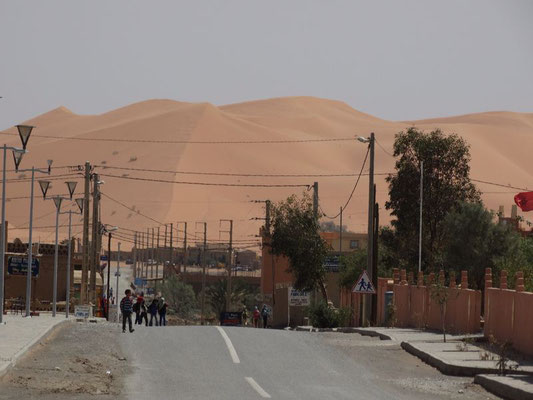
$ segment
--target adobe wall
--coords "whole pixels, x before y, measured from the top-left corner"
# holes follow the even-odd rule
[[[533,293],[524,291],[523,272],[517,272],[516,277],[516,290],[509,290],[507,284],[507,271],[501,271],[500,282],[500,288],[492,288],[492,272],[490,268],[486,268],[485,285],[486,289],[485,298],[485,325],[484,334],[486,337],[493,336],[498,342],[502,343],[509,342],[517,350],[529,355],[533,355]]]

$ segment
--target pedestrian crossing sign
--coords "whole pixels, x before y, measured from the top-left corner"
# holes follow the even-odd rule
[[[371,294],[375,294],[376,292],[373,284],[368,275],[366,271],[363,271],[363,272],[352,289],[352,292],[356,293]]]

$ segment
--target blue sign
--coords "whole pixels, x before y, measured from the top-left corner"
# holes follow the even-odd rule
[[[324,268],[329,272],[339,272],[340,267],[340,263],[339,256],[337,255],[329,255],[331,256],[327,256],[323,264]]]
[[[155,288],[151,287],[150,287],[146,289],[146,293],[149,295],[154,295],[155,293]]]
[[[146,280],[141,278],[135,278],[134,283],[135,286],[145,286],[146,284]]]
[[[107,261],[108,259],[107,255],[101,255],[100,258],[101,261]]]
[[[223,326],[238,326],[242,325],[242,312],[221,312],[220,317],[220,325]]]
[[[28,259],[25,257],[20,257],[12,256],[8,258],[8,274],[13,275],[27,275]],[[39,260],[35,258],[32,258],[32,276],[36,277],[39,273]]]

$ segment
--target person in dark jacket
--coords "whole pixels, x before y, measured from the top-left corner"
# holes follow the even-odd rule
[[[146,303],[144,299],[144,292],[141,292],[139,296],[137,298],[136,303],[137,309],[133,310],[136,312],[136,318],[135,324],[143,325],[143,319],[147,327],[148,325],[147,310]]]
[[[120,303],[120,308],[123,317],[122,322],[122,330],[124,334],[126,331],[126,321],[128,321],[129,327],[129,332],[134,332],[134,329],[132,327],[132,320],[131,316],[133,311],[133,301],[131,295],[131,291],[132,290],[128,289],[125,291],[125,295],[122,299]]]
[[[158,304],[159,322],[159,326],[165,326],[167,325],[166,318],[166,314],[168,305],[163,297],[161,297]]]
[[[150,317],[149,326],[153,326],[153,321],[155,321],[155,326],[158,326],[158,320],[157,316],[158,308],[158,303],[159,303],[158,299],[154,297],[148,308],[148,312],[150,313]]]

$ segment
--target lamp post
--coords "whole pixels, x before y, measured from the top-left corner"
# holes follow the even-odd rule
[[[375,205],[374,180],[374,159],[375,137],[373,131],[369,138],[358,137],[357,140],[363,143],[368,143],[370,155],[369,178],[369,197],[368,220],[367,266],[366,270],[370,279],[374,283],[378,276],[373,276],[374,239],[374,209]],[[363,308],[363,324],[367,318],[368,319],[372,309],[372,297],[370,297],[370,301]]]
[[[109,307],[110,297],[109,299],[110,293],[110,275],[111,253],[111,246],[112,232],[118,230],[118,227],[109,227],[106,225],[104,225],[104,230],[108,235],[108,264],[107,269],[108,267],[107,276],[107,288],[106,292],[107,302],[106,317],[109,322]]]
[[[59,217],[61,213],[61,206],[63,200],[72,200],[72,199],[77,182],[65,182],[68,188],[70,196],[69,198],[58,196],[54,196],[53,200],[56,207],[56,220],[55,243],[54,265],[53,276],[53,295],[52,316],[55,317],[57,309],[57,285],[58,263],[58,239]]]
[[[70,211],[63,213],[59,214],[68,214],[69,216],[68,238],[68,242],[67,246],[68,250],[67,259],[66,287],[66,300],[65,317],[67,318],[69,317],[70,299],[70,285],[71,285],[70,281],[71,259],[71,247],[72,235],[71,231],[72,223],[72,216],[73,210],[68,210]],[[83,198],[74,199],[80,211],[79,213],[75,212],[73,213],[77,214],[83,214],[83,210],[84,200]],[[73,183],[69,182],[67,183]]]
[[[116,278],[116,293],[117,299],[118,301],[119,295],[119,279],[121,275],[120,272],[120,248],[121,244],[122,243],[118,242],[118,248],[117,265],[117,269],[115,274]],[[120,308],[117,301],[117,322],[119,325],[120,323]]]
[[[50,175],[51,171],[52,160],[48,160],[48,168],[45,170],[33,167],[30,169],[19,170],[19,172],[27,172],[31,171],[31,179],[30,212],[29,229],[28,248],[27,269],[26,292],[26,307],[25,316],[28,317],[31,315],[31,279],[32,275],[33,251],[32,235],[33,221],[33,208],[34,188],[35,172],[37,172]],[[46,181],[39,181],[43,195],[44,200],[50,183],[51,182]],[[42,182],[46,182],[44,188]]]
[[[15,164],[15,169],[17,170],[22,158],[22,155],[27,152],[26,147],[32,131],[34,127],[27,125],[17,125],[17,129],[22,143],[22,149],[20,148],[3,145],[3,161],[2,184],[2,194],[1,217],[0,240],[0,323],[3,323],[4,299],[4,281],[5,259],[6,246],[5,239],[6,232],[5,227],[5,211],[6,197],[5,193],[6,179],[6,156],[7,150],[12,150]]]

